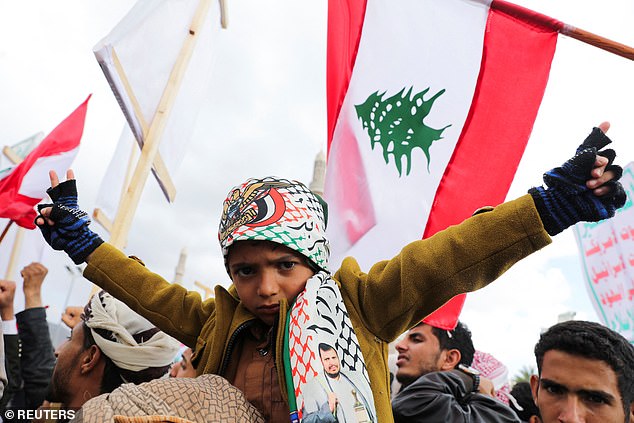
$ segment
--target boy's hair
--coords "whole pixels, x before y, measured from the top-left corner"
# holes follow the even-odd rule
[[[461,354],[460,364],[471,366],[475,352],[475,349],[472,340],[472,334],[465,324],[458,322],[455,328],[450,331],[431,326],[432,332],[439,342],[441,350],[457,349]]]
[[[511,397],[516,401],[510,400],[509,405],[518,416],[522,422],[528,422],[531,416],[536,416],[541,417],[539,410],[533,399],[530,384],[526,380],[515,384],[510,392]]]
[[[572,320],[556,324],[542,334],[534,350],[540,377],[545,353],[551,350],[556,350],[587,359],[598,360],[607,364],[616,374],[620,393],[622,398],[625,415],[630,416],[630,406],[634,399],[634,346],[618,333],[600,324],[593,322]]]
[[[327,219],[327,207],[323,199],[311,191],[303,183],[272,177],[258,179],[249,179],[242,184],[230,190],[223,204],[223,210],[218,235],[226,266],[230,246],[236,241],[269,241],[283,245],[303,255],[310,261],[312,270],[328,270],[329,244],[325,234]]]

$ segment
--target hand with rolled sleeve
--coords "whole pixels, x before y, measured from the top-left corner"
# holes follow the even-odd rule
[[[78,207],[76,183],[73,171],[69,170],[66,175],[66,181],[60,183],[57,174],[53,171],[49,172],[51,186],[47,192],[53,203],[39,205],[38,209],[40,213],[35,219],[35,223],[40,229],[46,241],[53,249],[65,251],[76,265],[85,262],[89,256],[103,241],[98,235],[89,229],[90,219],[87,213]]]
[[[604,122],[591,133],[577,149],[575,156],[562,165],[545,173],[543,179],[547,188],[539,186],[529,190],[547,232],[552,236],[558,234],[568,227],[582,221],[596,222],[614,216],[615,212],[625,204],[626,194],[619,180],[622,175],[622,167],[613,164],[616,155],[614,150],[603,148],[612,142],[605,134],[609,127],[609,122]]]

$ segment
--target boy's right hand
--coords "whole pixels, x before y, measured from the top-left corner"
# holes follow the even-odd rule
[[[52,186],[46,191],[54,202],[50,204],[42,204],[38,206],[39,214],[34,223],[39,227],[46,241],[53,249],[65,251],[76,264],[82,263],[103,241],[100,237],[89,229],[90,219],[87,213],[78,208],[76,185],[73,172],[69,169],[66,182],[60,183],[57,175],[53,170],[49,174]]]

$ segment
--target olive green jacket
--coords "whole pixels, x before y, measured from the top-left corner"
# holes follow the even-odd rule
[[[388,344],[455,295],[476,290],[485,286],[498,277],[516,262],[551,242],[529,194],[505,203],[488,212],[476,215],[425,240],[417,241],[405,246],[395,258],[374,264],[368,273],[363,273],[354,258],[346,258],[333,278],[338,284],[362,350],[374,396],[379,422],[392,422],[387,361]],[[167,333],[194,349],[193,361],[200,373],[224,374],[236,338],[247,322],[256,318],[241,304],[233,285],[228,290],[218,285],[215,289],[215,298],[202,301],[200,295],[175,284],[171,284],[136,261],[127,257],[111,245],[104,243],[91,254],[84,276],[119,299]],[[280,305],[280,314],[275,351],[281,351],[288,303],[284,300]],[[285,386],[282,354],[276,354],[279,382]]]

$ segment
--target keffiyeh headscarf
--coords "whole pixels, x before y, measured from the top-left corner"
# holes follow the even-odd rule
[[[261,240],[279,243],[305,256],[318,268],[327,271],[329,254],[329,243],[325,235],[327,219],[327,208],[325,202],[300,182],[270,177],[259,179],[250,179],[230,191],[223,203],[223,211],[218,234],[223,256],[226,261],[229,248],[235,241],[250,240]]]
[[[230,246],[237,241],[269,241],[283,245],[307,257],[316,272],[291,306],[287,317],[284,348],[284,360],[292,423],[311,412],[305,408],[304,393],[309,384],[319,385],[318,379],[324,372],[318,348],[321,342],[334,347],[340,360],[341,373],[354,379],[354,392],[362,401],[361,410],[357,404],[350,404],[349,408],[368,416],[368,421],[375,421],[376,412],[366,368],[358,341],[344,304],[339,287],[328,272],[329,244],[325,234],[327,219],[327,204],[300,182],[270,177],[258,179],[250,179],[230,191],[223,204],[223,212],[219,229],[219,239],[226,265]]]
[[[96,344],[101,350],[118,368],[136,372],[152,367],[157,368],[171,365],[180,345],[176,340],[161,331],[148,321],[133,311],[129,307],[103,290],[93,296],[85,308],[83,318],[85,326],[90,330]]]

